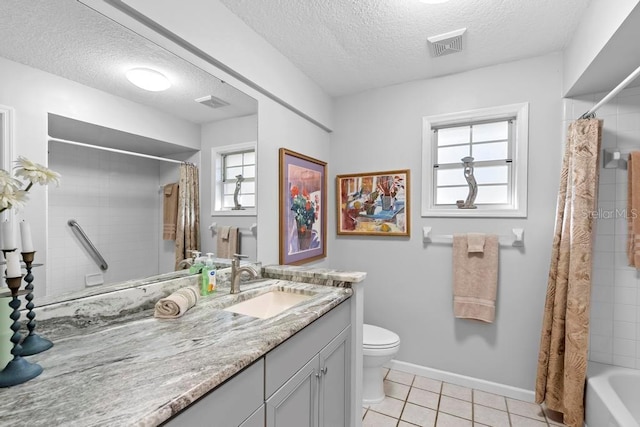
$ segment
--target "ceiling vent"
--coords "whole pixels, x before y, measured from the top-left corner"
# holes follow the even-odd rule
[[[214,109],[223,107],[229,105],[229,103],[223,100],[212,95],[208,95],[200,98],[195,99],[195,101],[210,108]]]
[[[430,37],[427,38],[433,58],[462,51],[463,47],[462,40],[463,42],[463,36],[466,31],[466,27],[461,29]]]

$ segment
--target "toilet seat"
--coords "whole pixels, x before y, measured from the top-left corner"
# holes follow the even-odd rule
[[[363,348],[373,350],[378,349],[383,350],[398,347],[400,343],[400,339],[398,335],[388,330],[374,325],[364,324],[363,327]]]

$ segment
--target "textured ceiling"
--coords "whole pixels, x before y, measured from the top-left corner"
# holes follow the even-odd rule
[[[1,0],[0,5],[0,55],[10,60],[34,67],[127,99],[165,111],[195,123],[201,123],[257,113],[257,101],[196,67],[126,29],[74,0]],[[148,92],[135,87],[125,79],[124,71],[136,67],[147,67],[155,69],[166,75],[172,81],[172,87],[164,92]],[[198,104],[193,100],[208,95],[214,95],[231,104],[215,110]]]
[[[568,42],[590,0],[452,0],[444,4],[430,5],[414,0],[219,0],[228,8],[276,48],[330,95],[337,96],[355,93],[369,89],[420,79],[435,77],[562,50]],[[430,56],[426,38],[467,27],[462,52],[435,58]]]

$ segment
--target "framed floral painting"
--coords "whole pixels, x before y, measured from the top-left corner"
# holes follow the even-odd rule
[[[393,170],[391,171],[340,175],[336,177],[336,188],[338,212],[337,233],[342,235],[410,236],[410,213],[409,186],[410,170]]]
[[[280,147],[279,174],[279,214],[280,224],[279,228],[280,264],[293,265],[309,262],[326,256],[326,197],[327,193],[326,174],[326,163]]]

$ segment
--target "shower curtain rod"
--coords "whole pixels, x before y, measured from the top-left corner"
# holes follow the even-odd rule
[[[640,73],[640,66],[635,70],[617,86],[610,92],[599,102],[579,118],[583,119],[595,117],[595,111],[605,104],[622,90],[636,78]]]
[[[161,157],[128,151],[112,148],[105,147],[74,141],[56,138],[49,137],[49,142],[58,142],[73,145],[80,146],[102,150],[107,151],[124,154],[167,162],[181,164],[186,162],[177,160]]]

